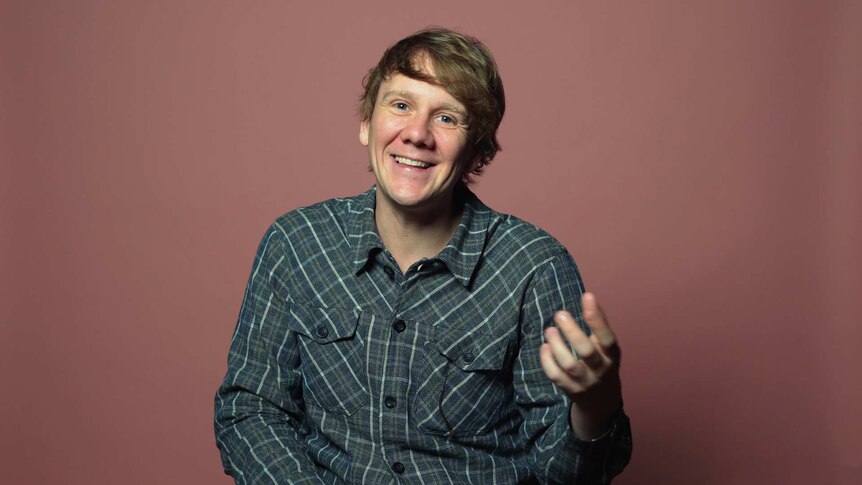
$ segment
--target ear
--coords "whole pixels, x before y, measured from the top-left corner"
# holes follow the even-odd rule
[[[478,158],[472,158],[468,164],[466,164],[461,174],[461,178],[463,179],[464,178],[474,170],[478,164]]]
[[[359,139],[360,143],[364,146],[368,146],[369,142],[369,120],[365,120],[360,122]]]
[[[478,164],[479,160],[479,155],[472,153],[468,155],[466,163],[463,164],[461,175],[462,177],[467,174],[472,172]],[[470,151],[475,152],[475,149]]]

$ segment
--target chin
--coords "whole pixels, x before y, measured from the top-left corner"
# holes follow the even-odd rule
[[[427,199],[420,197],[397,197],[392,200],[397,206],[405,208],[418,208],[428,204],[429,201]]]
[[[434,197],[428,194],[416,192],[406,192],[391,195],[390,199],[395,205],[406,209],[428,207],[434,204]]]

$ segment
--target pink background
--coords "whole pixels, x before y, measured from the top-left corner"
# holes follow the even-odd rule
[[[626,404],[634,424],[635,458],[617,483],[862,483],[861,387],[862,229],[862,4],[853,1],[583,2],[405,2],[345,3],[201,1],[19,1],[0,5],[0,255],[0,385],[0,467],[3,483],[224,483],[212,430],[212,398],[225,370],[227,350],[256,244],[268,224],[284,211],[334,196],[356,195],[372,184],[354,113],[362,76],[390,43],[432,23],[461,29],[486,41],[500,64],[510,105],[500,133],[504,149],[475,189],[487,204],[543,226],[571,248],[590,287],[602,300],[623,343]]]

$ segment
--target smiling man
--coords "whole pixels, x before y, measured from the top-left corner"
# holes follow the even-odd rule
[[[225,469],[239,483],[607,483],[625,467],[631,454],[630,424],[622,409],[618,343],[593,295],[585,293],[575,265],[567,250],[545,232],[514,217],[490,210],[468,188],[468,183],[483,170],[500,148],[495,135],[505,109],[502,83],[490,52],[477,40],[446,30],[426,30],[405,38],[387,50],[365,79],[360,111],[359,141],[366,146],[376,185],[357,197],[334,199],[284,214],[271,225],[258,249],[229,354],[228,371],[216,397],[216,436]]]

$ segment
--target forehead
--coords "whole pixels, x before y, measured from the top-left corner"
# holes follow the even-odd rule
[[[443,106],[462,112],[466,112],[465,106],[442,86],[406,76],[396,71],[382,81],[378,93],[378,102],[382,102],[390,99],[401,98],[414,102]]]

